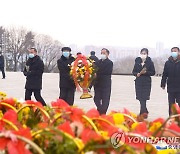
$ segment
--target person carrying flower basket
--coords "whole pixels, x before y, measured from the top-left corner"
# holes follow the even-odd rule
[[[84,93],[80,96],[80,100],[81,99],[91,98],[92,96],[88,93],[88,89],[90,85],[94,79],[95,75],[95,71],[96,71],[94,67],[93,66],[93,61],[90,59],[89,59],[80,53],[78,55],[77,53],[77,58],[75,60],[71,65],[71,69],[70,74],[72,78],[73,79],[77,89],[78,90],[80,91],[80,87],[82,88],[83,92]]]
[[[62,50],[62,55],[61,57],[57,62],[58,67],[60,75],[60,81],[59,86],[60,90],[60,94],[59,98],[63,99],[65,101],[70,105],[73,105],[74,103],[75,87],[76,89],[74,82],[71,77],[70,74],[70,67],[71,63],[76,59],[72,56],[71,52],[71,48],[67,47],[63,47]]]
[[[105,48],[104,47],[101,51],[101,59],[96,62],[95,64],[97,68],[97,74],[95,83],[94,88],[95,92],[94,101],[100,114],[106,114],[109,104],[111,92],[111,78],[113,67],[113,62],[108,58],[109,56],[109,50]]]

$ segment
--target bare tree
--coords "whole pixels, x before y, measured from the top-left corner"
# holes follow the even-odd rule
[[[17,71],[18,69],[18,67],[19,65],[22,71],[25,62],[27,58],[27,50],[30,46],[34,45],[34,39],[33,41],[34,35],[30,31],[28,32],[25,28],[21,27],[21,28],[12,27],[8,29],[7,28],[8,40],[8,45],[9,47],[8,51],[13,61],[13,71]]]
[[[62,45],[59,41],[55,40],[53,40],[50,36],[46,35],[45,35],[40,34],[35,37],[35,46],[42,58],[45,64],[45,71],[48,72],[53,72],[57,65],[57,60],[60,58],[61,54],[60,49],[61,51]]]

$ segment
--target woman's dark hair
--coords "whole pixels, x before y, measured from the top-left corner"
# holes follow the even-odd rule
[[[141,49],[140,53],[142,53],[144,50],[147,54],[147,56],[149,52],[147,48],[142,48],[144,49]]]
[[[109,56],[110,53],[108,49],[104,48],[100,51],[105,50],[106,50],[106,51]]]
[[[29,48],[33,50],[36,52],[37,54],[37,49],[33,47]]]
[[[170,50],[172,51],[173,49],[177,49],[179,51],[180,50],[179,47],[174,47]]]
[[[64,47],[60,50],[63,51],[67,51],[71,52],[71,48],[69,47]]]

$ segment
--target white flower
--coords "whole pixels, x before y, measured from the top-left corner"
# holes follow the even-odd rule
[[[72,67],[74,64],[74,62],[72,62],[71,65]]]
[[[77,137],[80,136],[80,135],[82,132],[84,128],[83,129],[83,124],[81,122],[75,121],[76,122],[72,122],[70,125],[73,131]]]
[[[82,60],[79,60],[78,63],[82,63]]]

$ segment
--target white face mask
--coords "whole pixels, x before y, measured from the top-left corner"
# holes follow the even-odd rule
[[[143,55],[145,54],[141,55],[141,59],[144,60],[147,58],[147,55]]]
[[[101,59],[104,60],[107,58],[105,54],[101,54]]]

